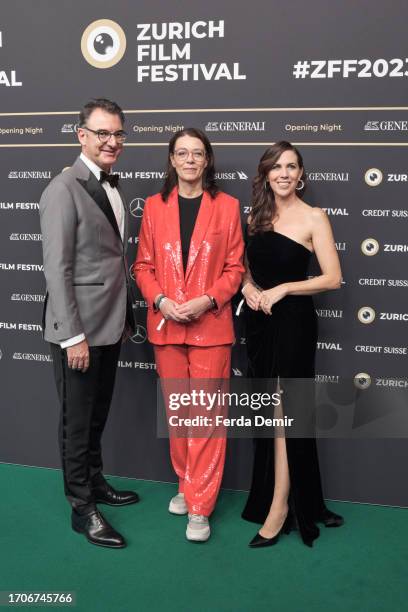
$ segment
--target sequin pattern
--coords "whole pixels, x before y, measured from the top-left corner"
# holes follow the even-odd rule
[[[137,283],[149,305],[147,324],[149,340],[154,344],[183,343],[199,346],[209,346],[232,343],[234,339],[230,301],[233,295],[238,291],[244,269],[242,264],[243,244],[238,201],[221,192],[214,200],[205,191],[191,239],[187,268],[184,275],[179,225],[178,193],[176,188],[170,195],[168,201],[164,203],[159,193],[148,200],[145,207],[136,262],[134,268]],[[217,301],[218,311],[208,311],[199,318],[186,325],[169,320],[158,330],[161,314],[156,312],[153,307],[154,298],[161,293],[181,304],[195,297],[208,293]]]

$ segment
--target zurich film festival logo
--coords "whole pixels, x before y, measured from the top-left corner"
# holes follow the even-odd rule
[[[380,246],[378,241],[376,239],[372,238],[368,238],[363,241],[361,245],[361,249],[363,254],[367,256],[373,256],[377,254],[379,250]]]
[[[81,41],[81,51],[86,61],[93,67],[103,69],[109,68],[117,64],[122,58],[126,49],[126,36],[120,25],[111,20],[101,19],[90,23],[83,33]]]
[[[139,198],[135,198],[130,202],[129,207],[130,212],[133,217],[137,218],[141,218],[143,215],[145,200],[142,198],[137,197]]]
[[[362,372],[357,374],[356,374],[354,378],[354,383],[355,387],[361,390],[364,390],[370,387],[372,380],[371,381],[371,377],[368,373],[364,373]]]
[[[366,307],[361,307],[358,311],[357,315],[360,322],[364,324],[368,324],[372,323],[375,319],[376,315],[376,313],[374,309],[368,306],[364,306]]]
[[[375,187],[381,184],[381,183],[383,179],[383,175],[382,171],[376,168],[371,168],[366,171],[364,178],[365,178],[365,180],[366,184],[371,187]]]

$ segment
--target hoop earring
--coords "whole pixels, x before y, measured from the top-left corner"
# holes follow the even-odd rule
[[[266,180],[265,179],[264,186],[265,191],[267,191],[269,186],[269,182]]]
[[[300,190],[299,191],[304,189],[305,184],[303,180],[301,179],[300,178],[299,183],[301,183],[301,185],[296,187],[296,190]]]

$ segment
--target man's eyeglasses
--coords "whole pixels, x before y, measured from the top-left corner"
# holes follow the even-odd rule
[[[91,132],[96,135],[101,143],[105,143],[109,141],[112,135],[118,144],[122,144],[126,140],[127,134],[125,131],[121,130],[115,132],[111,132],[106,130],[94,130],[88,127],[84,126],[80,128]]]
[[[193,160],[198,162],[202,162],[204,161],[206,156],[205,151],[201,150],[187,151],[189,150],[184,149],[181,149],[174,151],[174,155],[178,161],[183,161],[187,160],[191,153]]]

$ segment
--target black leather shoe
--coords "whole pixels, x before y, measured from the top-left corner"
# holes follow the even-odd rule
[[[79,533],[83,533],[89,542],[96,545],[112,548],[122,548],[126,546],[125,540],[107,521],[100,512],[94,511],[85,515],[81,515],[73,510],[72,515],[72,529]]]
[[[136,492],[128,491],[117,491],[107,483],[100,486],[93,489],[94,499],[95,503],[100,503],[109,505],[114,506],[121,506],[133,504],[139,502],[139,497]]]
[[[318,522],[322,523],[327,527],[338,527],[344,524],[344,518],[341,516],[333,512],[326,508],[320,517]]]
[[[271,538],[265,538],[258,533],[254,537],[249,544],[249,547],[257,548],[270,546],[275,545],[278,541],[282,533],[289,534],[291,530],[291,520],[287,516],[283,525],[276,535]]]

